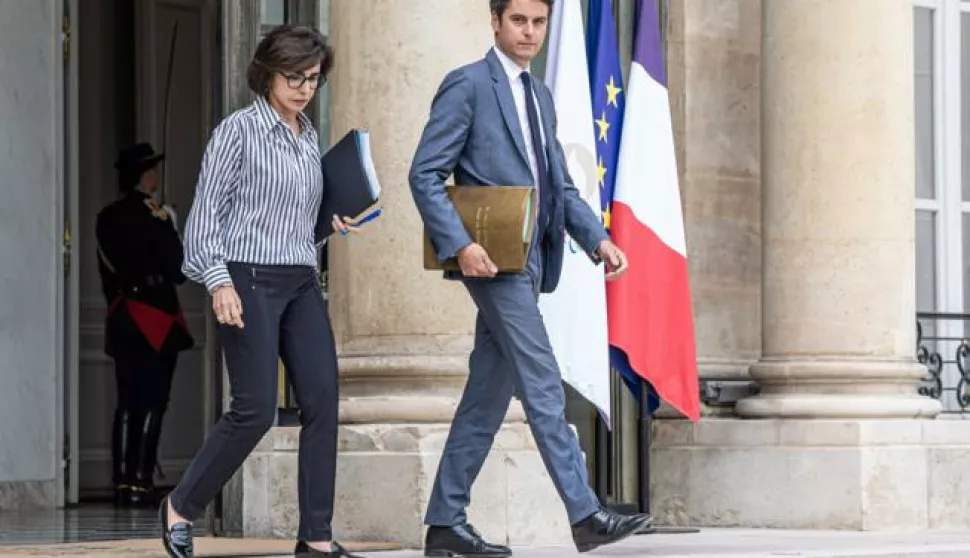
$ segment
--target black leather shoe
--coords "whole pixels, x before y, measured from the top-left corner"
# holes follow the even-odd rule
[[[579,552],[588,552],[600,546],[617,542],[652,524],[652,517],[648,514],[622,515],[606,509],[601,509],[572,527],[572,534],[574,542]]]
[[[316,557],[339,558],[362,558],[360,556],[348,553],[340,544],[335,541],[330,542],[332,550],[328,552],[317,550],[309,546],[307,542],[300,540],[297,544],[293,555],[299,557]]]
[[[170,499],[166,498],[159,507],[159,517],[162,529],[162,537],[163,545],[170,558],[194,558],[193,546],[192,523],[182,522],[169,526],[167,520]]]
[[[479,557],[502,558],[511,556],[511,549],[505,546],[497,545],[486,542],[478,531],[468,523],[448,527],[438,526],[429,527],[426,534],[425,549],[425,556],[436,558],[475,558]]]

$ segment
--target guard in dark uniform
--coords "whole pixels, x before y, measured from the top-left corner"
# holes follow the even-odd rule
[[[153,479],[163,416],[168,406],[171,383],[179,352],[191,348],[193,342],[180,307],[176,287],[187,279],[181,272],[183,251],[173,214],[155,202],[151,195],[157,187],[157,165],[164,158],[145,142],[122,151],[116,163],[122,197],[102,210],[97,217],[96,230],[100,276],[108,307],[105,327],[106,353],[114,359],[118,402],[114,418],[112,438],[113,477],[117,503],[121,505],[155,505],[157,500]]]

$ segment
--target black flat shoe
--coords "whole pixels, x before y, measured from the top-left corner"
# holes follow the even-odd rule
[[[162,539],[163,545],[170,558],[194,558],[193,545],[192,524],[187,522],[179,522],[169,527],[167,520],[169,507],[169,500],[167,497],[159,507],[159,517],[162,529]]]
[[[512,552],[508,547],[487,542],[475,528],[466,523],[449,527],[439,526],[432,526],[427,529],[424,554],[427,558],[505,558],[511,556]]]
[[[348,553],[340,544],[335,541],[330,542],[332,551],[328,552],[317,550],[309,546],[307,542],[299,540],[294,551],[294,555],[298,557],[314,557],[337,558],[362,558],[360,556]]]
[[[622,515],[606,509],[601,509],[585,519],[572,526],[572,534],[577,550],[582,553],[590,551],[600,546],[617,542],[652,524],[652,517],[648,514]]]

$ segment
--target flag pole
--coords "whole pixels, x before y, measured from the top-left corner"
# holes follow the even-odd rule
[[[610,455],[611,454],[609,442],[610,433],[605,422],[597,411],[595,420],[594,447],[594,460],[595,466],[594,489],[601,504],[604,506],[608,505],[609,487]]]
[[[652,515],[651,506],[651,475],[650,460],[652,444],[652,425],[653,413],[651,409],[651,401],[656,395],[650,383],[641,378],[639,382],[639,389],[638,450],[638,512]],[[659,527],[652,525],[637,532],[637,535],[656,534],[691,534],[700,532],[700,529],[693,527]]]
[[[651,491],[651,473],[650,466],[652,413],[650,409],[651,387],[642,377],[639,381],[639,420],[638,443],[638,513],[651,513],[650,497]]]

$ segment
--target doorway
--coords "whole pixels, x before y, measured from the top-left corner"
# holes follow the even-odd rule
[[[77,218],[73,256],[78,275],[78,296],[74,303],[79,320],[73,390],[77,408],[65,416],[76,417],[68,432],[77,432],[70,456],[66,504],[107,502],[113,496],[111,436],[116,397],[113,361],[104,354],[104,320],[106,303],[100,289],[94,228],[98,211],[118,198],[117,174],[113,166],[120,148],[145,140],[167,156],[160,169],[160,187],[155,199],[174,208],[180,232],[192,201],[203,153],[219,104],[220,85],[217,1],[209,0],[84,0],[84,10],[76,10],[71,26],[74,33],[71,56],[76,57],[76,79],[68,85],[76,101],[74,144],[75,162],[68,165],[76,183]],[[196,342],[194,349],[180,354],[161,437],[155,483],[163,490],[176,484],[218,413],[217,378],[206,292],[201,286],[188,282],[178,290],[186,319]]]

